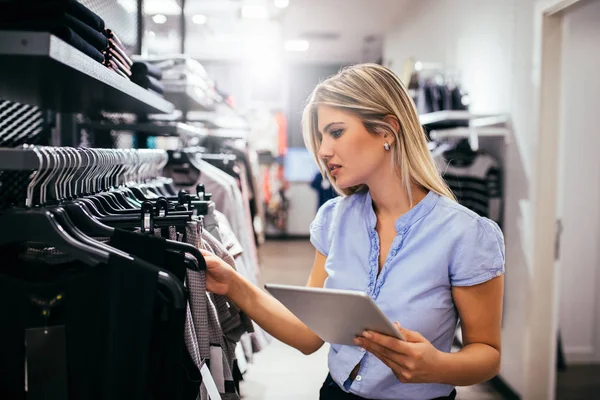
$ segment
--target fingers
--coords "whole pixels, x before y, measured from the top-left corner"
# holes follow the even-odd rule
[[[201,254],[204,256],[214,256],[214,254],[206,250],[202,249],[200,249]]]
[[[373,354],[384,362],[389,361],[401,365],[409,361],[409,357],[408,357],[389,348],[375,342],[371,340],[361,337],[356,339],[355,342],[358,346],[359,345],[369,352]]]
[[[418,343],[427,341],[419,332],[413,331],[407,329],[402,327],[398,322],[393,323],[396,327],[408,342],[414,343]]]
[[[409,343],[404,342],[396,338],[390,336],[384,335],[375,332],[367,331],[361,335],[366,339],[376,344],[400,354],[409,355],[411,349]]]

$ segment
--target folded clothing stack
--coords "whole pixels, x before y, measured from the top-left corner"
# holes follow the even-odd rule
[[[112,30],[107,28],[103,32],[108,41],[108,46],[104,51],[105,60],[103,64],[118,74],[127,79],[130,79],[132,74],[131,67],[133,63],[127,54],[124,46],[117,36]]]
[[[10,0],[0,2],[0,29],[9,30],[48,31],[60,38],[88,56],[101,63],[105,60],[103,52],[109,45],[109,40],[103,33],[106,24],[99,16],[75,0]]]
[[[163,75],[160,69],[148,62],[142,61],[138,61],[133,63],[131,70],[132,71],[131,80],[135,83],[144,88],[153,91],[162,96],[164,93],[164,86],[161,80]]]
[[[112,70],[126,79],[131,79],[131,64],[133,63],[125,51],[125,48],[115,33],[108,28],[104,30],[104,35],[108,41],[108,46],[104,51],[104,64],[107,68]]]

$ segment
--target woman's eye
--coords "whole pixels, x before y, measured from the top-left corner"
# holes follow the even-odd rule
[[[334,138],[336,139],[340,137],[342,135],[343,131],[343,129],[337,129],[339,130],[334,130],[330,131],[330,135]]]

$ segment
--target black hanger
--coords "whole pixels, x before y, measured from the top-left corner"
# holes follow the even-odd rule
[[[0,226],[7,227],[0,230],[0,244],[22,243],[30,241],[35,242],[41,242],[57,248],[59,250],[70,255],[83,262],[89,265],[95,265],[108,262],[109,258],[109,253],[105,251],[78,241],[69,235],[61,225],[59,225],[54,216],[50,211],[42,209],[28,209],[24,210],[10,210],[0,216]]]
[[[74,224],[78,226],[85,234],[93,236],[104,237],[110,237],[114,232],[114,228],[108,226],[100,222],[90,214],[81,201],[73,201],[62,204],[62,207],[66,210]]]

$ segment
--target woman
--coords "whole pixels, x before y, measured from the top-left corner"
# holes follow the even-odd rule
[[[329,355],[330,373],[320,392],[321,399],[418,399],[455,398],[454,387],[476,384],[494,377],[499,372],[504,263],[504,237],[495,223],[474,213],[457,203],[435,167],[412,100],[397,77],[385,67],[368,64],[348,68],[317,86],[310,98],[303,115],[305,141],[313,153],[322,171],[342,195],[325,203],[319,210],[310,230],[316,256],[307,286],[366,291],[371,296],[389,319],[395,322],[408,342],[367,331],[355,340],[356,346],[332,345]],[[276,338],[306,354],[311,354],[323,346],[323,341],[310,330],[279,302],[248,282],[219,259],[207,253],[208,290],[227,295],[262,327]],[[450,353],[458,317],[461,322],[464,346],[459,352]]]

